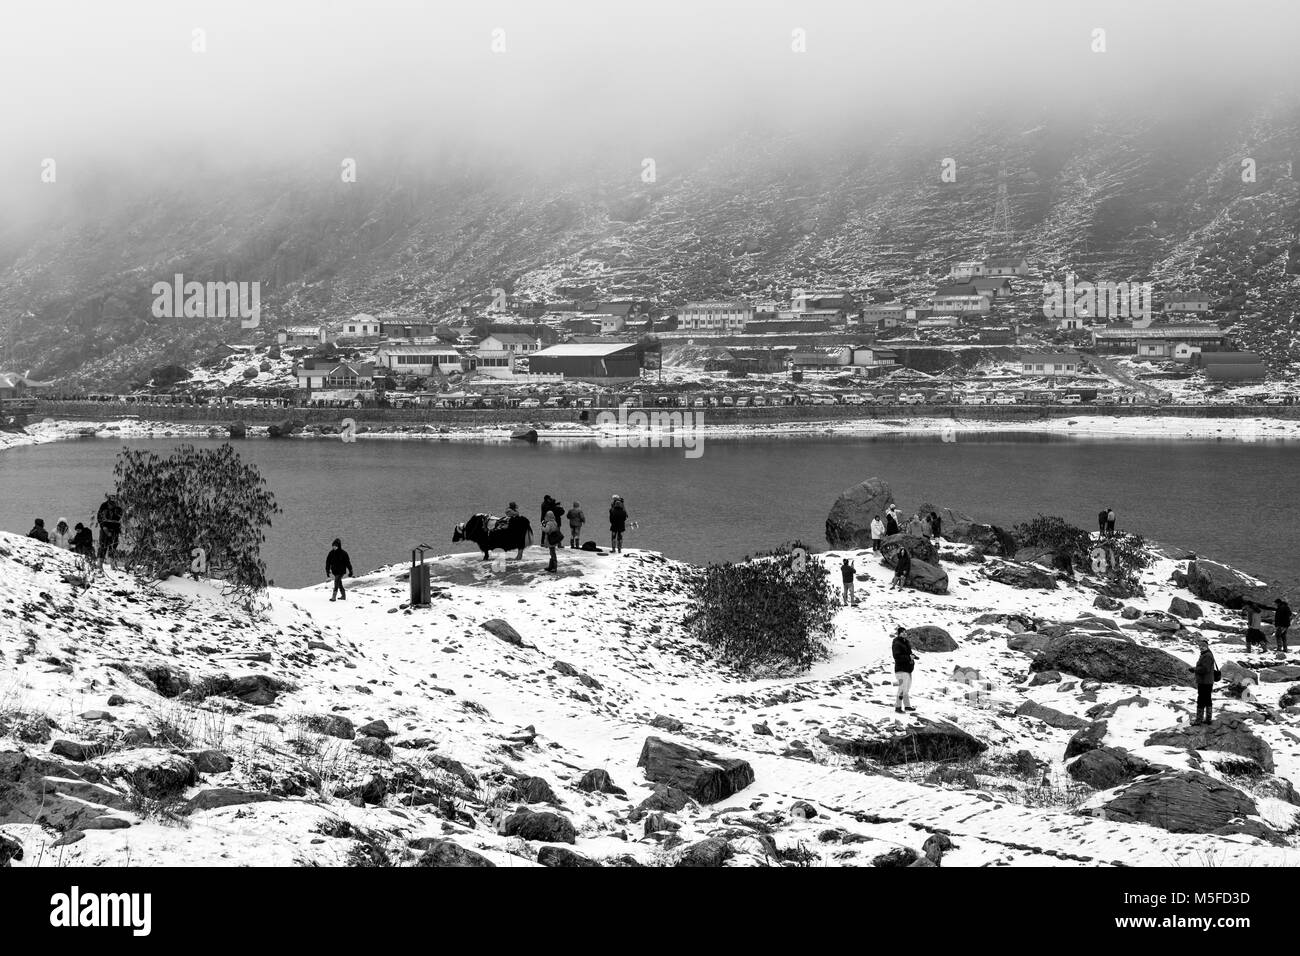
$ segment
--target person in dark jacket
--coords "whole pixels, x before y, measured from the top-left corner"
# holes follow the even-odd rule
[[[628,515],[622,496],[614,495],[611,500],[609,514],[611,537],[611,550],[622,553],[622,540],[628,519]]]
[[[885,514],[885,535],[888,536],[898,534],[900,530],[896,506],[891,503]]]
[[[94,543],[92,531],[79,521],[74,528],[75,533],[72,540],[71,547],[76,554],[89,558],[94,558]]]
[[[895,570],[895,574],[891,582],[890,589],[906,587],[908,584],[910,574],[911,554],[904,548],[900,548],[897,554],[897,562]]]
[[[855,570],[852,560],[844,557],[841,567],[843,599],[845,605],[856,605],[856,600],[854,586],[854,578]]]
[[[899,713],[916,711],[910,704],[910,689],[916,656],[906,635],[906,630],[901,625],[896,628],[891,650],[893,655],[896,686],[896,695],[895,710]]]
[[[115,555],[123,516],[123,511],[115,495],[108,495],[97,511],[96,519],[100,527],[99,546],[99,559],[101,564],[106,557],[111,558]]]
[[[932,535],[937,545],[937,539],[942,538],[942,522],[937,512],[931,511],[929,514]]]
[[[549,548],[549,561],[546,572],[557,572],[557,560],[556,545],[563,542],[563,536],[553,509],[549,510],[543,509],[541,523],[542,544]]]
[[[36,518],[32,529],[28,532],[27,536],[45,543],[48,543],[50,539],[48,531],[44,528],[44,522],[43,518]]]
[[[1104,507],[1098,514],[1098,519],[1099,535],[1106,535],[1108,512]]]
[[[1276,650],[1280,653],[1285,653],[1287,649],[1287,634],[1292,618],[1292,612],[1288,602],[1283,597],[1278,597],[1275,601],[1274,617],[1275,639]]]
[[[325,566],[327,577],[333,577],[334,585],[331,598],[331,602],[335,601],[340,595],[346,601],[346,590],[343,584],[343,576],[353,576],[353,570],[348,553],[343,549],[340,538],[333,539],[331,550],[328,552]]]
[[[1196,665],[1190,669],[1195,675],[1197,690],[1197,715],[1192,725],[1208,725],[1212,723],[1212,694],[1213,684],[1220,679],[1221,675],[1207,641],[1203,639],[1198,642],[1201,653]]]

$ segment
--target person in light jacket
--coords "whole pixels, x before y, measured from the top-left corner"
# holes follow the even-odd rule
[[[56,523],[54,531],[50,537],[50,543],[56,547],[63,549],[69,549],[71,545],[72,533],[66,518],[60,517]]]
[[[581,530],[585,522],[585,515],[580,506],[580,502],[574,501],[572,506],[567,513],[571,536],[570,545],[571,548],[581,548],[580,536]]]
[[[885,534],[885,525],[880,516],[878,515],[872,518],[870,524],[870,532],[872,547],[873,551],[880,552],[881,541]]]

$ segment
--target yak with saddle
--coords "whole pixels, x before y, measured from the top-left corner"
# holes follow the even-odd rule
[[[517,550],[516,559],[523,559],[523,549],[533,543],[533,537],[530,520],[520,515],[501,517],[479,513],[454,528],[453,544],[465,540],[474,542],[483,552],[485,562],[490,559],[490,550]]]

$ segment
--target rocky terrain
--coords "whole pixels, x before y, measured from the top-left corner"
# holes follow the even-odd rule
[[[149,587],[113,570],[87,579],[69,554],[15,535],[0,535],[0,855],[17,866],[120,865],[814,866],[831,865],[1281,865],[1294,861],[1300,800],[1292,784],[1300,764],[1300,659],[1245,654],[1235,605],[1260,591],[1252,578],[1202,559],[1166,553],[1143,574],[1144,596],[1121,600],[1098,578],[1065,583],[1022,551],[1009,558],[1006,534],[947,511],[947,539],[931,554],[928,542],[894,541],[932,560],[928,590],[886,591],[892,570],[851,544],[816,557],[833,569],[845,554],[857,561],[859,605],[839,610],[831,656],[804,674],[750,678],[727,671],[683,631],[691,568],[650,552],[562,552],[559,575],[545,575],[541,548],[499,570],[469,554],[431,559],[432,607],[409,607],[406,568],[384,568],[354,579],[347,601],[329,606],[328,586],[270,592],[266,611],[253,620],[205,583],[173,580]],[[1223,673],[1213,727],[1192,727],[1195,638],[1208,637]],[[910,628],[919,656],[911,716],[895,714],[889,640],[896,624]],[[836,507],[833,532],[848,535],[870,493]]]
[[[163,320],[150,318],[151,284],[179,272],[193,279],[261,281],[264,327],[389,310],[442,314],[497,286],[523,297],[556,300],[635,295],[673,305],[692,298],[739,295],[787,297],[792,288],[851,288],[876,298],[922,304],[953,262],[1014,246],[1030,258],[1035,272],[1012,303],[1028,319],[1038,310],[1037,283],[1075,269],[1080,278],[1153,280],[1158,291],[1186,288],[1207,292],[1245,346],[1262,350],[1279,376],[1296,372],[1295,297],[1300,266],[1300,189],[1289,165],[1300,137],[1295,103],[1279,98],[1221,108],[1207,103],[1194,124],[1115,110],[1014,118],[1003,111],[976,113],[929,135],[884,128],[864,137],[826,131],[810,154],[803,138],[724,137],[660,159],[658,181],[648,185],[624,169],[587,164],[562,173],[480,163],[385,168],[343,191],[273,169],[251,179],[207,173],[200,183],[117,182],[106,200],[78,197],[58,216],[36,227],[0,224],[0,322],[13,364],[80,385],[112,387],[147,378],[148,369],[167,363],[187,364],[219,341],[248,341],[235,320]],[[1008,188],[1011,240],[990,231],[1002,169]],[[956,182],[939,180],[938,157],[957,161]],[[1255,182],[1242,182],[1242,157],[1256,160]]]

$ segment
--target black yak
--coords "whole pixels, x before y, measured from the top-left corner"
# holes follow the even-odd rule
[[[517,559],[522,559],[523,549],[534,542],[530,521],[525,517],[517,515],[508,519],[502,519],[479,512],[463,523],[456,526],[453,536],[453,544],[465,540],[475,542],[483,552],[484,560],[489,560],[489,552],[494,549],[517,550]]]

